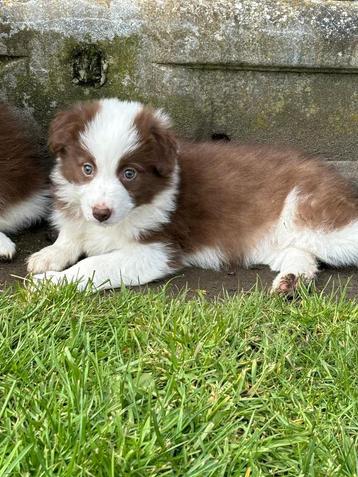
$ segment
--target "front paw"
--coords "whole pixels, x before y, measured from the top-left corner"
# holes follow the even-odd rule
[[[0,233],[0,260],[11,260],[15,254],[16,250],[16,247],[14,243],[5,235]]]
[[[34,285],[38,284],[39,285],[45,282],[49,282],[55,285],[61,286],[66,285],[70,283],[75,283],[76,287],[79,291],[84,291],[87,287],[87,283],[80,279],[74,276],[69,275],[65,272],[51,271],[46,271],[48,272],[33,275],[32,277]]]
[[[271,289],[271,293],[280,295],[288,297],[293,297],[297,289],[298,283],[298,278],[295,274],[291,273],[285,274],[278,274],[276,278],[274,279],[273,284]]]
[[[60,272],[56,271],[48,271],[46,272],[33,275],[32,278],[35,283],[39,283],[41,282],[48,281],[55,284],[64,284],[66,280],[66,278],[64,274]]]
[[[55,271],[57,272],[62,270],[66,267],[67,263],[65,259],[64,251],[55,246],[48,246],[30,256],[27,261],[27,269],[29,273],[39,274],[44,272],[51,271]]]

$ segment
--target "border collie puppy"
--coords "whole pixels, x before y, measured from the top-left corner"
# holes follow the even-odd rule
[[[40,135],[34,123],[24,111],[20,111],[0,101],[0,259],[11,259],[15,253],[15,244],[4,233],[12,233],[26,227],[45,216],[48,211],[48,172],[46,168],[47,156],[44,148],[40,143]]]
[[[50,129],[50,146],[58,161],[52,175],[56,200],[53,221],[59,232],[58,241],[28,258],[28,269],[38,281],[47,278],[55,283],[76,281],[80,290],[88,284],[95,289],[143,284],[162,278],[190,265],[217,270],[228,264],[267,264],[277,273],[272,289],[284,293],[292,292],[299,276],[310,281],[317,274],[317,260],[336,266],[358,263],[358,197],[352,186],[326,164],[294,150],[282,150],[267,146],[209,143],[191,143],[177,140],[171,129],[168,116],[159,110],[152,110],[136,102],[122,102],[115,98],[79,103],[55,116]],[[88,256],[76,263],[82,255]]]

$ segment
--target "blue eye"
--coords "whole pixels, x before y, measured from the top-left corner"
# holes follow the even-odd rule
[[[136,177],[137,173],[135,169],[133,168],[127,168],[123,171],[123,175],[125,179],[129,181],[134,179]]]
[[[84,174],[88,176],[92,175],[93,171],[93,166],[90,164],[87,163],[83,165],[83,170]]]

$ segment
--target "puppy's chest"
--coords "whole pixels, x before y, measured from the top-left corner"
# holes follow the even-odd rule
[[[84,253],[89,256],[107,253],[116,250],[121,249],[132,244],[134,240],[129,237],[118,227],[106,227],[88,226],[83,232],[82,237]]]

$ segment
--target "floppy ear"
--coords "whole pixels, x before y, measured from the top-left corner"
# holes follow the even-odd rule
[[[50,151],[56,155],[61,155],[65,150],[66,145],[70,144],[73,134],[73,130],[75,125],[73,116],[73,112],[69,110],[70,111],[62,111],[56,114],[50,125],[49,134],[49,138],[48,142]]]
[[[97,111],[99,106],[94,102],[88,102],[86,103],[78,103],[71,107],[70,109],[58,112],[55,116],[50,125],[49,132],[49,138],[48,142],[50,150],[56,155],[64,155],[66,147],[71,143],[77,140],[80,132],[85,128],[87,122],[90,121]]]
[[[178,145],[175,135],[171,129],[171,125],[169,117],[161,110],[156,110],[154,111],[145,107],[136,120],[136,124],[144,140],[150,148],[153,156],[155,169],[158,175],[165,177],[170,176],[174,169],[178,150]]]
[[[158,152],[158,160],[156,164],[156,168],[159,175],[166,177],[172,173],[175,166],[175,160],[177,156],[178,151],[178,147],[176,139],[174,133],[170,129],[164,128],[161,126],[154,126],[153,129],[152,134],[155,140],[156,145]]]

